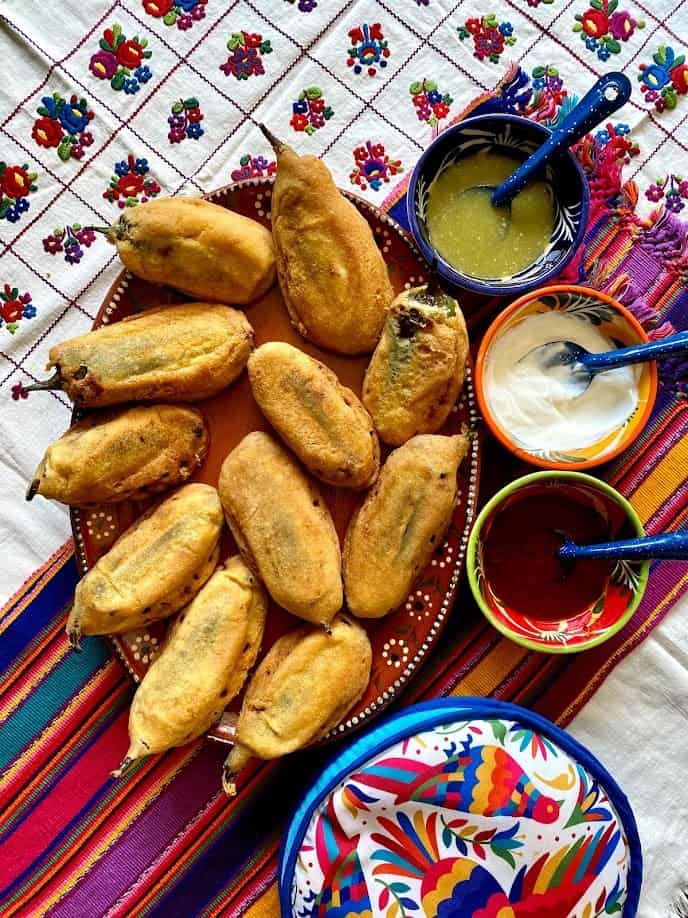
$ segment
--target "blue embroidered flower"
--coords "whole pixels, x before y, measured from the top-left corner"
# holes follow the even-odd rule
[[[500,24],[499,26],[499,30],[503,35],[508,36],[512,35],[513,31],[513,27],[511,23],[507,21]]]
[[[546,81],[545,77],[538,77],[533,80],[532,85],[534,90],[540,90],[544,89],[546,85]]]
[[[57,103],[55,99],[51,96],[45,96],[47,97],[42,97],[41,101],[43,105],[47,111],[47,117],[53,118],[53,119],[57,118]]]
[[[5,215],[5,219],[12,223],[18,222],[20,218],[20,214],[17,209],[16,204],[7,209]]]
[[[427,93],[427,98],[428,102],[432,105],[436,104],[442,101],[442,94],[437,90],[432,90]]]
[[[133,94],[137,92],[140,88],[139,83],[136,79],[130,78],[125,79],[123,87],[125,94]]]
[[[152,76],[152,72],[146,64],[141,66],[137,67],[134,73],[135,78],[142,84],[148,82]]]
[[[114,165],[114,169],[115,173],[119,176],[126,176],[129,172],[129,166],[128,162],[123,160],[119,162]]]
[[[671,77],[669,67],[656,64],[652,64],[644,69],[642,73],[642,82],[652,90],[657,90],[662,88],[670,82]]]
[[[194,7],[198,4],[199,0],[175,0],[177,6],[186,12],[192,11]]]
[[[61,107],[59,115],[59,120],[63,128],[70,134],[76,135],[84,130],[88,125],[89,121],[87,107],[84,99],[83,103],[72,104],[66,103]]]
[[[22,317],[30,319],[35,317],[37,312],[36,308],[33,304],[29,303],[30,304],[25,304],[23,308]]]
[[[629,125],[625,123],[618,123],[616,126],[616,131],[617,135],[624,136],[630,133],[631,129]]]
[[[594,136],[596,141],[601,144],[605,144],[609,142],[611,138],[609,131],[605,129],[603,129],[596,132]]]
[[[28,211],[30,206],[29,201],[25,198],[18,198],[14,206],[16,211],[20,214]]]
[[[293,102],[293,114],[307,114],[309,110],[307,98],[303,98]]]
[[[187,126],[186,131],[188,137],[194,139],[199,139],[204,133],[203,129],[199,123],[192,123]]]
[[[597,49],[597,40],[591,36],[586,39],[585,44],[586,48],[593,51]]]
[[[611,53],[607,47],[604,45],[598,48],[597,53],[598,58],[602,61],[606,61],[611,55]]]
[[[134,171],[139,174],[144,174],[148,172],[149,167],[148,162],[146,158],[138,158],[135,160]]]

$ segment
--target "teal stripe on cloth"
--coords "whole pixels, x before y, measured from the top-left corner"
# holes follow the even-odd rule
[[[81,687],[109,658],[107,644],[101,640],[87,640],[80,655],[71,651],[29,695],[16,711],[0,727],[0,770],[4,769],[31,740],[44,729],[65,704]]]

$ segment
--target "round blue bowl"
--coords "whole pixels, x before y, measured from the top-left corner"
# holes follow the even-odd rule
[[[462,272],[445,260],[432,245],[425,219],[429,190],[432,183],[448,166],[469,155],[493,150],[524,160],[540,146],[551,133],[547,127],[520,116],[490,114],[468,118],[442,132],[420,157],[411,176],[407,196],[408,221],[413,235],[426,260],[435,266],[440,276],[453,285],[485,295],[521,294],[544,284],[557,275],[573,257],[584,236],[589,208],[589,191],[586,178],[576,157],[569,150],[561,154],[546,167],[545,179],[552,189],[555,208],[553,229],[549,245],[537,261],[515,274],[497,278],[483,278]]]

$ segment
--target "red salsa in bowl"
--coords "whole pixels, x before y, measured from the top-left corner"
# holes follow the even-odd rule
[[[538,472],[517,480],[495,495],[479,515],[469,541],[468,566],[470,585],[482,610],[495,627],[514,640],[532,648],[553,652],[581,650],[599,643],[621,628],[638,604],[645,587],[649,564],[586,559],[573,562],[560,560],[556,553],[567,538],[582,545],[628,538],[643,534],[642,525],[630,504],[610,486],[586,474],[566,472]]]

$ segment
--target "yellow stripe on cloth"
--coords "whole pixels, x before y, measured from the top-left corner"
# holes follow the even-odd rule
[[[489,697],[506,676],[510,672],[517,666],[528,653],[526,649],[502,637],[499,642],[475,667],[471,672],[466,675],[450,693],[454,696],[472,696]]]
[[[273,883],[250,908],[244,912],[244,918],[278,918],[280,911],[277,884]]]
[[[683,437],[666,455],[657,465],[646,479],[635,491],[630,500],[644,523],[652,517],[674,493],[678,485],[685,479],[688,466],[688,437]]]

